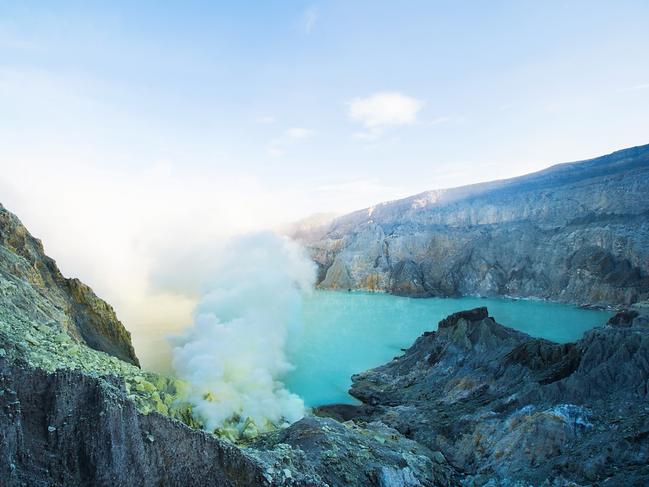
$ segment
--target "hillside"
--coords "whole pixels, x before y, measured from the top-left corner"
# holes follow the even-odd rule
[[[337,218],[306,231],[297,226],[293,234],[307,246],[320,269],[320,286],[324,288],[378,290],[409,296],[442,296],[469,295],[535,297],[580,304],[599,305],[621,305],[647,300],[649,293],[649,145],[619,151],[590,160],[556,165],[539,172],[516,178],[442,190],[429,191],[400,200],[384,203]]]

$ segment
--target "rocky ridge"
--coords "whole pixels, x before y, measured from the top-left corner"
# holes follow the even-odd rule
[[[649,145],[622,150],[593,160],[556,165],[540,172],[516,178],[444,190],[430,191],[400,200],[384,203],[331,220],[318,226],[294,227],[291,233],[308,247],[320,270],[320,286],[324,288],[374,290],[417,297],[466,295],[534,297],[579,304],[618,306],[646,300],[649,296],[649,183]]]
[[[455,471],[444,459],[436,458],[428,449],[381,423],[356,424],[352,422],[342,423],[327,418],[307,417],[284,430],[261,436],[253,442],[233,443],[225,438],[194,428],[155,411],[143,413],[127,392],[123,379],[118,376],[93,376],[81,371],[63,368],[48,372],[30,366],[23,361],[0,358],[0,476],[3,486],[197,486],[351,486],[454,485]]]

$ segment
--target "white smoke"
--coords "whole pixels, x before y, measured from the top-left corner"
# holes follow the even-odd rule
[[[180,336],[173,338],[173,367],[179,377],[189,383],[188,401],[192,404],[194,414],[200,418],[208,430],[218,429],[243,434],[246,429],[264,431],[299,420],[304,414],[303,400],[287,390],[281,381],[282,376],[292,368],[286,357],[285,350],[288,334],[298,331],[302,293],[311,291],[315,278],[315,266],[296,243],[271,233],[259,233],[233,239],[225,251],[206,292],[195,307],[193,324]]]

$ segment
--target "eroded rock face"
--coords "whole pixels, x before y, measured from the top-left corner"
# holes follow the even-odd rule
[[[0,483],[3,487],[34,486],[190,486],[311,486],[315,487],[350,486],[396,487],[401,486],[457,486],[455,469],[438,453],[434,454],[424,446],[406,438],[397,431],[379,423],[361,426],[351,423],[342,424],[331,419],[308,417],[282,431],[264,436],[248,447],[238,446],[157,413],[141,414],[128,399],[121,379],[91,377],[78,371],[67,370],[45,373],[19,361],[13,362],[0,358]]]
[[[11,363],[0,359],[0,475],[3,486],[91,486],[217,485],[230,486],[269,485],[264,479],[264,467],[261,462],[234,446],[157,414],[141,415],[127,398],[119,383],[90,377],[75,371],[59,371],[47,374],[18,363]]]
[[[34,323],[40,323],[60,328],[79,341],[96,350],[102,351],[135,365],[139,364],[132,345],[130,334],[118,319],[112,307],[96,296],[90,288],[78,280],[65,278],[61,273],[53,260],[45,255],[41,242],[32,236],[21,223],[17,217],[0,205],[0,291],[0,313],[12,313],[12,319],[21,319]]]
[[[563,485],[573,481],[580,485],[602,482],[606,485],[646,485],[649,481],[649,328],[638,320],[622,327],[614,323],[588,332],[577,343],[559,344],[535,338],[496,323],[488,314],[485,307],[452,315],[440,322],[438,331],[424,334],[402,356],[383,366],[354,376],[350,393],[362,401],[364,406],[328,410],[356,421],[380,421],[433,451],[439,451],[461,472],[463,485],[482,485],[490,481],[498,485],[542,485]]]
[[[649,189],[649,149],[648,145],[624,150],[585,162],[558,165],[540,172],[513,179],[424,193],[336,218],[306,232],[294,231],[294,235],[308,246],[321,271],[321,287],[379,290],[410,296],[440,296],[467,295],[537,297],[580,304],[617,305],[649,299]]]

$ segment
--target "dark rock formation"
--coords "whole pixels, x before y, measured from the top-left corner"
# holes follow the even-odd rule
[[[265,449],[277,444],[289,444],[303,453],[305,467],[314,472],[328,485],[355,487],[373,486],[390,487],[418,485],[425,486],[449,486],[457,484],[457,473],[439,452],[434,453],[422,445],[407,439],[395,430],[377,422],[360,426],[351,422],[341,423],[332,419],[326,419],[315,417],[307,417],[283,431],[262,439],[256,443],[256,447]]]
[[[445,190],[431,191],[400,200],[381,204],[305,229],[296,226],[292,233],[307,245],[323,276],[320,285],[324,288],[381,290],[409,296],[496,295],[543,298],[580,304],[618,305],[649,299],[649,187],[649,149],[648,145],[624,150],[588,161],[558,165],[523,177]]]
[[[262,463],[234,446],[157,414],[140,415],[117,383],[90,377],[74,371],[59,371],[53,374],[47,374],[18,363],[11,364],[0,359],[0,483],[4,486],[111,486],[208,485],[237,486],[266,485]]]
[[[138,361],[131,343],[130,334],[118,319],[112,307],[96,296],[92,290],[77,279],[67,279],[61,274],[54,260],[45,255],[41,242],[30,234],[15,215],[9,212],[0,205],[0,287],[8,291],[0,293],[0,309],[36,323],[53,323],[74,338],[96,350],[100,350],[138,366]]]
[[[535,338],[496,323],[483,307],[449,316],[440,322],[438,331],[426,333],[402,356],[383,366],[354,376],[351,393],[365,404],[344,410],[347,419],[383,423],[433,451],[440,451],[461,474],[463,485],[519,485],[568,485],[569,481],[581,485],[648,485],[649,479],[649,328],[637,322],[611,325],[589,331],[577,343],[559,344]]]
[[[380,423],[362,426],[321,418],[305,418],[285,430],[261,438],[249,448],[235,445],[157,413],[141,414],[127,396],[121,379],[92,377],[76,371],[62,370],[48,374],[18,361],[13,363],[0,357],[0,483],[3,487],[34,486],[138,486],[314,486],[448,486],[455,485],[455,471],[444,458]]]

